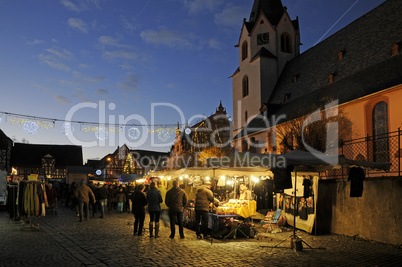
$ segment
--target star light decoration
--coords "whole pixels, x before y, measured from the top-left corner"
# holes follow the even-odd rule
[[[129,138],[133,140],[137,140],[141,135],[141,133],[139,129],[135,127],[133,127],[128,130],[128,134]]]
[[[37,122],[33,121],[26,121],[25,123],[24,121],[23,127],[24,131],[29,134],[32,134],[33,135],[37,133],[39,126]]]
[[[185,131],[186,134],[190,134],[191,133],[191,129],[190,128],[186,128]]]
[[[61,132],[67,136],[72,135],[72,134],[74,130],[74,128],[70,122],[64,122],[64,123],[61,129]]]
[[[97,139],[102,141],[108,139],[109,137],[109,132],[106,128],[102,127],[97,127],[99,128],[95,130],[95,135]]]
[[[162,141],[164,142],[168,140],[171,136],[171,134],[169,130],[165,129],[161,128],[163,129],[158,129],[158,138]]]

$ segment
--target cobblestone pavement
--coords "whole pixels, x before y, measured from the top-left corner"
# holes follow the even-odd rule
[[[74,211],[66,208],[59,208],[59,215],[48,215],[39,219],[34,219],[32,226],[28,223],[10,220],[6,211],[0,211],[0,266],[402,266],[402,249],[394,246],[382,244],[335,235],[313,236],[301,231],[296,232],[299,237],[314,249],[308,249],[307,245],[303,245],[303,250],[297,252],[290,249],[290,240],[286,240],[292,233],[291,231],[274,234],[267,234],[264,238],[220,240],[197,240],[194,231],[185,228],[185,239],[177,238],[169,239],[170,229],[161,227],[161,238],[148,238],[147,233],[142,237],[132,235],[133,227],[133,215],[128,213],[114,213],[102,218],[91,218],[87,221],[79,222]],[[276,245],[283,248],[276,248],[266,247]]]

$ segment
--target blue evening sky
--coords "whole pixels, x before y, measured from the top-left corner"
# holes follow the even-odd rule
[[[0,128],[11,138],[17,142],[27,142],[35,144],[84,144],[84,159],[101,158],[124,143],[133,149],[168,151],[175,135],[172,131],[178,122],[194,124],[203,115],[213,114],[221,99],[228,112],[232,117],[232,85],[230,77],[238,66],[238,50],[233,46],[237,44],[244,16],[248,19],[254,0],[0,0],[0,113]],[[383,0],[282,0],[291,18],[299,17],[302,46],[301,50],[305,51],[385,1]],[[120,134],[109,132],[115,127],[107,126],[109,138],[104,141],[96,139],[94,125],[73,123],[73,140],[61,132],[63,122],[7,115],[3,112],[64,120],[69,113],[74,121],[87,122],[99,122],[104,115],[107,122],[119,123],[119,116],[134,124],[158,125],[154,127],[116,127]],[[26,125],[27,120],[40,122],[37,130],[34,125]],[[24,125],[33,127],[31,133],[24,131]],[[52,125],[48,129],[44,125]]]

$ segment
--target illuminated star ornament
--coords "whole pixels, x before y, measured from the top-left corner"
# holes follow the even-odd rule
[[[158,132],[158,138],[162,141],[167,141],[170,137],[171,136],[170,132],[166,129],[160,129]]]
[[[23,128],[26,133],[31,134],[33,135],[37,133],[39,126],[37,122],[33,121],[27,121],[23,124]]]
[[[69,122],[65,122],[62,127],[61,130],[61,132],[67,136],[71,135],[73,133],[74,129],[71,123]]]
[[[134,127],[133,127],[129,129],[128,134],[129,138],[133,140],[137,140],[140,136],[141,134],[138,128]]]
[[[95,132],[95,135],[98,140],[104,140],[108,139],[109,135],[109,131],[103,127],[99,127]]]
[[[185,131],[186,134],[190,134],[191,133],[191,129],[190,128],[186,128]]]

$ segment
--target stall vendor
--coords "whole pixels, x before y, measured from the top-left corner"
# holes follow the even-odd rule
[[[240,186],[240,195],[239,199],[242,200],[252,200],[251,191],[250,191],[245,183],[241,183]]]

